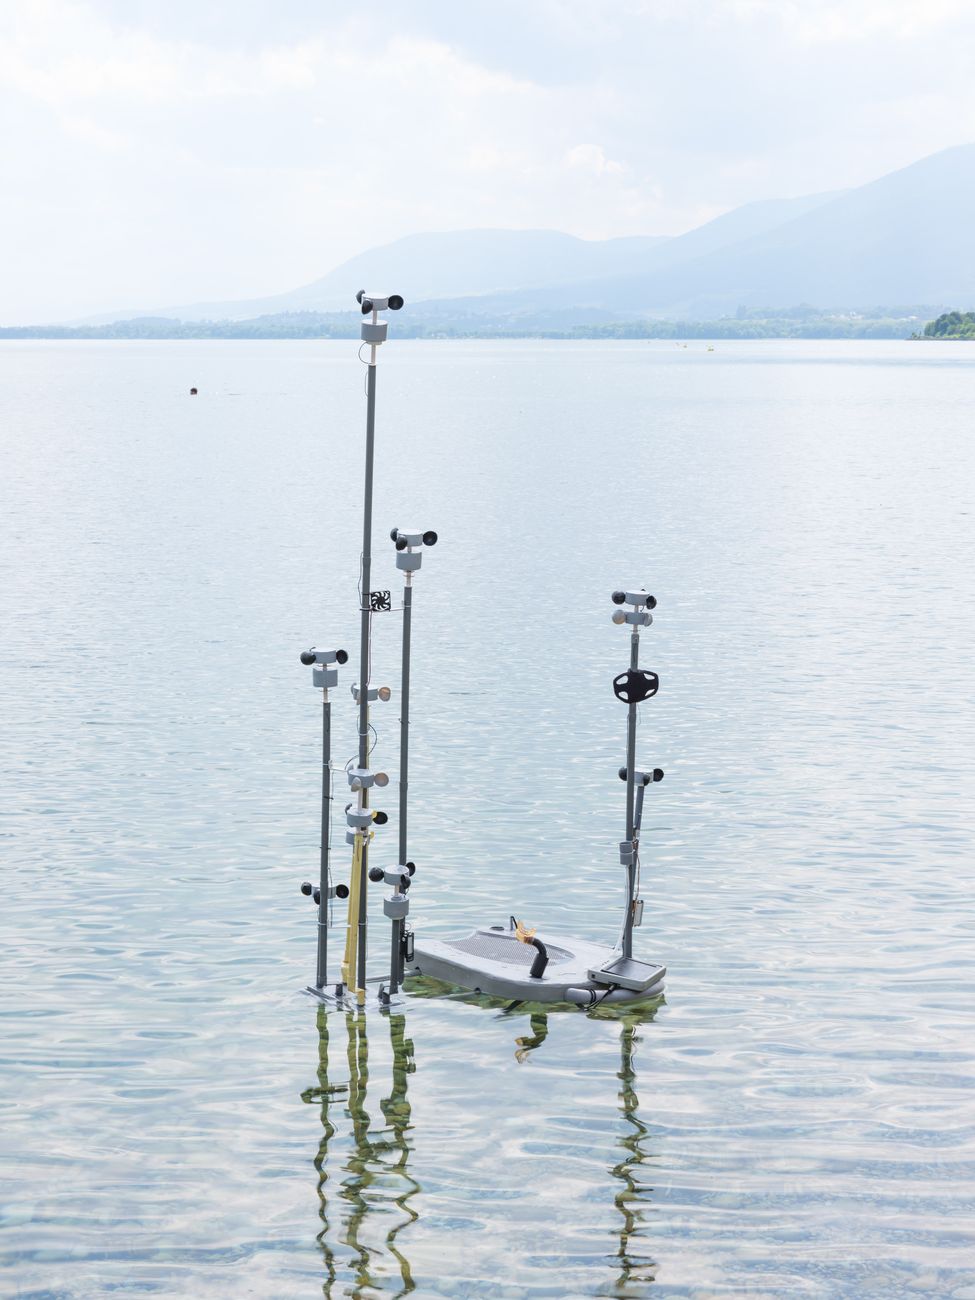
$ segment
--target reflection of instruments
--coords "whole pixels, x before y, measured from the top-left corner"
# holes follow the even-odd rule
[[[528,1058],[531,1052],[540,1046],[545,1040],[548,1034],[548,1016],[546,1012],[541,1011],[531,1014],[529,1023],[533,1032],[531,1036],[524,1036],[516,1038],[517,1049],[514,1056],[520,1063],[524,1063]]]
[[[302,1092],[302,1101],[319,1104],[323,1134],[315,1161],[322,1228],[318,1236],[325,1266],[324,1297],[346,1294],[361,1295],[378,1288],[403,1296],[414,1289],[410,1266],[397,1240],[403,1228],[418,1218],[409,1203],[420,1187],[409,1174],[411,1110],[407,1093],[408,1075],[414,1071],[413,1043],[405,1034],[405,1017],[388,1013],[392,1061],[392,1085],[388,1096],[379,1102],[385,1125],[375,1131],[366,1104],[369,1073],[366,1015],[362,1010],[345,1012],[348,1082],[329,1083],[328,1009],[322,1004],[317,1015],[319,1042],[318,1086]],[[336,1142],[343,1142],[329,1109],[345,1099],[344,1115],[352,1122],[341,1168],[345,1177],[335,1178]],[[379,1210],[383,1224],[392,1204],[402,1212],[397,1221],[384,1232],[380,1248],[368,1234],[371,1213]]]
[[[621,1086],[618,1096],[625,1127],[617,1142],[624,1155],[609,1171],[621,1185],[614,1198],[614,1204],[622,1218],[615,1258],[619,1271],[612,1294],[627,1295],[644,1294],[629,1288],[649,1285],[655,1281],[657,1261],[637,1252],[637,1247],[644,1235],[644,1206],[649,1204],[652,1189],[639,1180],[641,1168],[651,1156],[643,1145],[651,1132],[639,1115],[639,1098],[636,1090],[635,1047],[639,1040],[637,1028],[654,1020],[657,1006],[612,1013],[606,1012],[606,1018],[619,1019],[621,1028],[619,1081]],[[530,1015],[531,1035],[517,1036],[515,1058],[523,1065],[533,1052],[543,1044],[549,1034],[548,1013],[539,1011]]]
[[[384,1033],[367,1037],[367,1013],[359,1009],[346,1010],[344,1036],[332,1009],[332,1039],[329,1035],[329,1008],[323,1004],[317,1008],[318,1050],[317,1085],[301,1093],[303,1102],[319,1105],[322,1134],[315,1160],[321,1228],[318,1235],[324,1267],[322,1283],[324,1297],[423,1293],[423,1277],[414,1280],[402,1235],[419,1217],[413,1201],[421,1188],[409,1170],[413,1151],[409,1075],[415,1071],[413,1043],[407,1035],[403,1014],[381,1013],[390,1030],[388,1055]],[[647,1179],[651,1168],[650,1127],[640,1115],[636,1062],[641,1027],[654,1020],[657,1007],[606,1008],[595,1017],[619,1023],[620,1040],[618,1105],[623,1124],[614,1144],[620,1158],[609,1164],[613,1205],[620,1219],[614,1248],[603,1257],[614,1278],[603,1294],[644,1296],[655,1280],[657,1263],[648,1252],[648,1212],[654,1191]],[[553,1023],[548,1012],[538,1008],[528,1014],[527,1032],[515,1035],[515,1058],[525,1066],[549,1038]],[[370,1046],[373,1050],[372,1074],[390,1064],[389,1090],[379,1101],[377,1117],[366,1107],[370,1073]]]

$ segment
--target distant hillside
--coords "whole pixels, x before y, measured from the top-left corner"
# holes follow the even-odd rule
[[[675,262],[674,255],[689,235],[666,246],[668,264],[641,275],[615,276],[554,289],[546,295],[547,307],[582,313],[612,310],[616,313],[702,318],[802,301],[822,309],[865,309],[884,304],[928,303],[940,305],[975,298],[975,264],[971,233],[975,225],[975,144],[946,150],[864,186],[842,194],[772,228],[689,259]],[[538,309],[535,295],[517,293],[449,303],[450,313],[502,312],[515,320]]]

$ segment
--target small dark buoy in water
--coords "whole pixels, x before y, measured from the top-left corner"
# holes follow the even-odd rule
[[[190,390],[190,395],[194,395],[194,396],[198,394],[198,389],[195,387],[191,387]]]

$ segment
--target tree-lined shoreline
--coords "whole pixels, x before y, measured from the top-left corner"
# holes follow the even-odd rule
[[[887,339],[974,336],[933,332],[945,320],[971,321],[975,331],[975,315],[951,312],[926,325],[919,336],[917,315],[886,314],[883,309],[870,313],[824,313],[805,307],[708,320],[641,320],[562,326],[556,321],[522,321],[509,317],[426,314],[397,321],[399,337],[418,339],[609,339],[634,340]],[[287,312],[244,320],[184,321],[163,317],[144,317],[96,325],[40,325],[0,327],[0,339],[98,340],[261,339],[353,339],[359,336],[359,317],[353,313]]]
[[[926,325],[922,335],[916,337],[924,339],[975,340],[975,311],[966,312],[950,311],[941,315]]]

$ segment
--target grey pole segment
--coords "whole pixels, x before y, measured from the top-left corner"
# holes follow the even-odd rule
[[[409,712],[411,634],[412,590],[412,573],[407,572],[405,576],[403,614],[401,688],[399,818],[399,839],[398,862],[402,868],[407,863]],[[403,958],[402,947],[404,922],[400,917],[392,920],[390,984],[390,993],[395,995],[403,978]],[[402,892],[397,885],[395,892]]]
[[[628,705],[627,742],[626,829],[626,840],[632,844],[634,836],[634,816],[637,704],[633,701]],[[630,860],[627,864],[627,896],[623,935],[623,957],[628,960],[632,955],[633,906],[636,872],[635,854],[631,852]],[[634,626],[631,641],[630,670],[638,668],[639,650],[639,630]]]
[[[359,735],[358,766],[364,769],[368,767],[369,751],[369,674],[371,623],[370,600],[372,520],[376,387],[376,349],[373,348],[367,371],[367,405],[363,532],[361,574],[361,612],[359,698]],[[366,985],[366,956],[368,861],[368,836],[363,829],[360,865],[357,960],[357,986],[363,990]],[[368,788],[363,787],[360,793],[362,809],[369,806]],[[373,324],[379,316],[373,311]]]
[[[329,849],[331,786],[331,774],[330,769],[331,747],[330,733],[331,727],[331,706],[327,689],[323,691],[323,754],[322,793],[321,845],[316,984],[316,988],[322,989],[327,981],[327,964],[329,889]]]
[[[412,596],[412,574],[407,573],[405,577],[403,615],[403,631],[401,691],[400,778],[399,803],[399,862],[404,865],[407,860],[407,815],[410,669]]]

